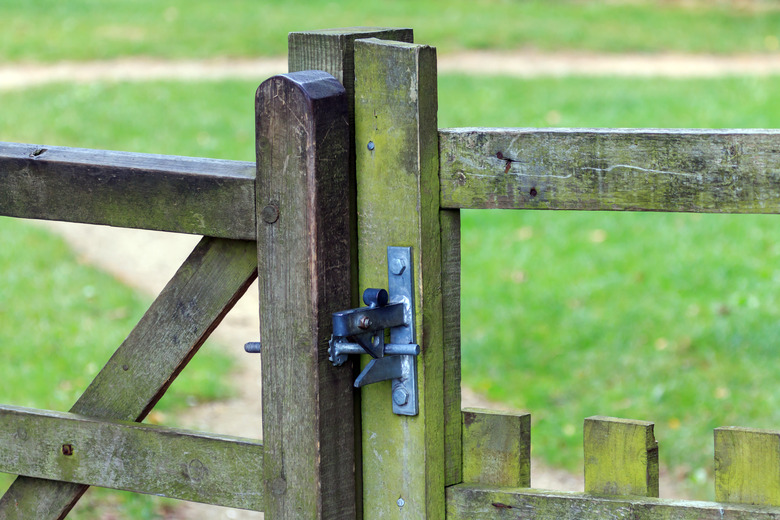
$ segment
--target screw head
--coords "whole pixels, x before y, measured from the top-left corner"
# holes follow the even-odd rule
[[[279,217],[279,209],[274,205],[270,204],[265,206],[261,212],[261,216],[264,222],[271,224],[275,223]]]
[[[409,395],[406,389],[400,386],[393,390],[392,397],[393,401],[397,406],[401,406],[405,405],[408,401]]]
[[[403,507],[405,504],[405,502],[402,497],[397,500],[397,504],[399,508]]]

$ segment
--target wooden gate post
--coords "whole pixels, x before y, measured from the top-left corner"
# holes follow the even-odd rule
[[[356,516],[352,371],[347,367],[333,367],[327,358],[332,313],[349,307],[351,302],[348,179],[349,138],[345,89],[335,78],[325,72],[311,71],[275,76],[258,87],[256,103],[257,153],[257,235],[262,353],[262,380],[265,506],[266,519],[348,519]]]
[[[387,286],[387,246],[411,246],[417,340],[422,349],[418,359],[419,414],[414,416],[393,415],[390,382],[386,381],[365,386],[362,393],[362,418],[364,490],[364,518],[410,518],[444,519],[445,458],[443,317],[442,312],[442,248],[439,205],[436,53],[434,47],[366,38],[355,42],[355,121],[357,169],[359,269],[361,288]]]

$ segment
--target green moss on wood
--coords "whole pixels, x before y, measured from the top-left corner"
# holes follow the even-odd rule
[[[578,492],[531,490],[510,490],[468,485],[464,484],[447,488],[447,520],[489,520],[512,519],[535,520],[780,520],[780,508],[693,501],[685,501],[643,497],[617,497],[595,496]]]
[[[474,409],[464,409],[462,413],[463,421],[463,483],[511,487],[529,487],[531,483],[530,471],[531,423],[530,414],[515,414]]]
[[[726,502],[763,505],[780,506],[780,431],[765,430],[735,427],[722,427],[714,430],[715,454],[715,482],[716,500]]]
[[[585,419],[584,432],[585,489],[587,493],[606,495],[632,495],[658,497],[659,487],[658,447],[653,433],[654,425],[649,422],[596,416]]]
[[[436,66],[435,49],[425,46],[369,39],[355,41],[355,120],[357,163],[358,223],[360,287],[385,287],[387,283],[387,246],[412,246],[414,263],[417,341],[423,350],[418,357],[419,416],[400,416],[392,414],[390,382],[369,385],[362,390],[364,518],[420,518],[439,519],[444,517],[444,418],[441,254],[438,171],[438,135],[436,125]],[[398,498],[404,499],[403,509],[397,506]]]

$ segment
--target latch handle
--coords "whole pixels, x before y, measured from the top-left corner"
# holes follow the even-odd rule
[[[330,341],[329,359],[336,367],[344,363],[348,355],[367,353],[373,357],[355,381],[354,386],[359,387],[385,380],[392,380],[392,400],[394,413],[402,415],[417,415],[419,408],[417,394],[416,359],[421,347],[415,343],[412,256],[410,247],[388,247],[388,290],[373,288],[366,289],[363,294],[363,301],[368,306],[333,313],[333,334]],[[389,329],[390,343],[385,343],[385,329]]]

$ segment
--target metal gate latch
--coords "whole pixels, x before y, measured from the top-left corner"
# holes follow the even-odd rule
[[[365,289],[362,299],[367,306],[333,313],[333,334],[330,341],[329,360],[336,366],[342,365],[350,354],[368,354],[373,358],[355,380],[354,386],[358,388],[379,381],[392,380],[392,395],[393,413],[401,415],[417,415],[419,408],[417,388],[417,374],[416,357],[420,351],[420,346],[415,343],[414,314],[414,295],[411,247],[388,247],[388,289]],[[389,343],[385,342],[385,329],[389,329]]]

